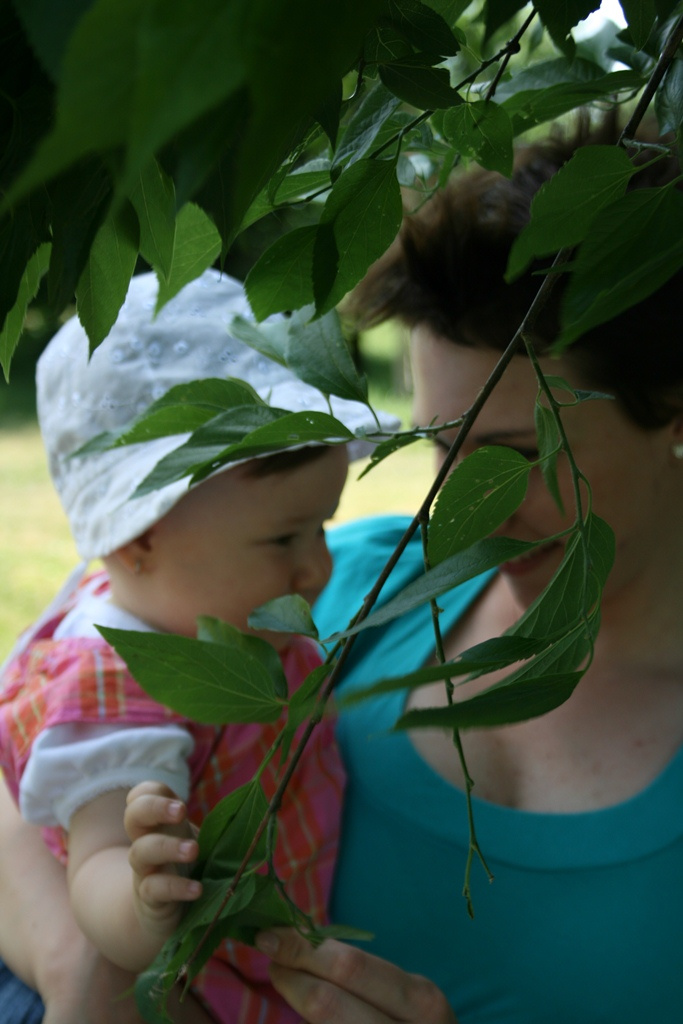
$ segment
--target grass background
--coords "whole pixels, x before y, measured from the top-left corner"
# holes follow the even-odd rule
[[[13,366],[11,383],[0,385],[0,546],[0,662],[5,658],[18,634],[42,611],[79,559],[69,533],[67,522],[51,483],[36,420],[32,378],[35,355],[28,346],[21,351],[21,362]],[[427,491],[433,475],[430,445],[421,441],[394,454],[361,480],[357,478],[365,463],[353,464],[335,523],[361,516],[395,511],[414,513]],[[373,404],[398,414],[406,424],[410,416],[404,365],[404,342],[395,331],[380,329],[363,338],[362,351]]]

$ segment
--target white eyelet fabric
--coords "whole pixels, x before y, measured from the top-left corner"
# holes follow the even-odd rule
[[[67,515],[79,554],[85,559],[105,556],[138,536],[159,519],[187,492],[187,480],[176,482],[141,498],[127,499],[162,457],[183,443],[188,435],[178,435],[70,459],[71,454],[98,434],[123,428],[175,385],[209,377],[234,378],[246,381],[270,405],[291,411],[329,411],[327,400],[318,390],[300,380],[292,372],[229,335],[229,327],[235,314],[252,317],[242,284],[214,270],[207,270],[179,293],[154,316],[158,286],[155,273],[134,276],[116,325],[90,358],[87,335],[75,316],[54,335],[39,360],[36,375],[38,414],[52,478]],[[374,419],[364,404],[332,398],[332,413],[351,430],[377,428]],[[373,446],[361,441],[350,444],[351,459],[369,454]],[[382,414],[381,421],[388,430],[396,428],[398,420]]]

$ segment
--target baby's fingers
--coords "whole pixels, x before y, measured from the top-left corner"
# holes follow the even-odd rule
[[[188,835],[192,827],[185,822],[186,816],[186,806],[169,788],[158,783],[145,782],[138,785],[129,792],[124,817],[124,826],[129,839],[133,842],[148,832],[163,827],[172,827],[182,826],[182,833]]]
[[[158,872],[163,866],[176,864],[180,866],[191,865],[197,858],[199,850],[198,844],[194,839],[180,838],[164,833],[147,833],[132,843],[129,852],[129,862],[135,874],[142,877]]]
[[[190,902],[197,899],[201,894],[202,888],[201,883],[174,873],[159,872],[148,875],[141,879],[137,887],[137,898],[151,909],[155,909],[166,903]]]

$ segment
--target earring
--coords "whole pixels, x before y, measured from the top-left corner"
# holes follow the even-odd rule
[[[673,455],[676,459],[683,460],[683,443],[674,443],[671,450]]]
[[[137,558],[134,564],[134,574],[139,576],[142,572],[142,562],[140,558]],[[683,457],[683,450],[682,453],[680,457]]]

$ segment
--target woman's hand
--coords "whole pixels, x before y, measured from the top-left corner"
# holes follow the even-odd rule
[[[275,929],[258,934],[256,946],[271,958],[271,979],[274,986],[308,1024],[386,1024],[398,1022],[402,1024],[457,1024],[454,1014],[444,995],[432,982],[421,976],[406,973],[394,965],[359,949],[334,940],[327,940],[315,948],[293,929]]]

